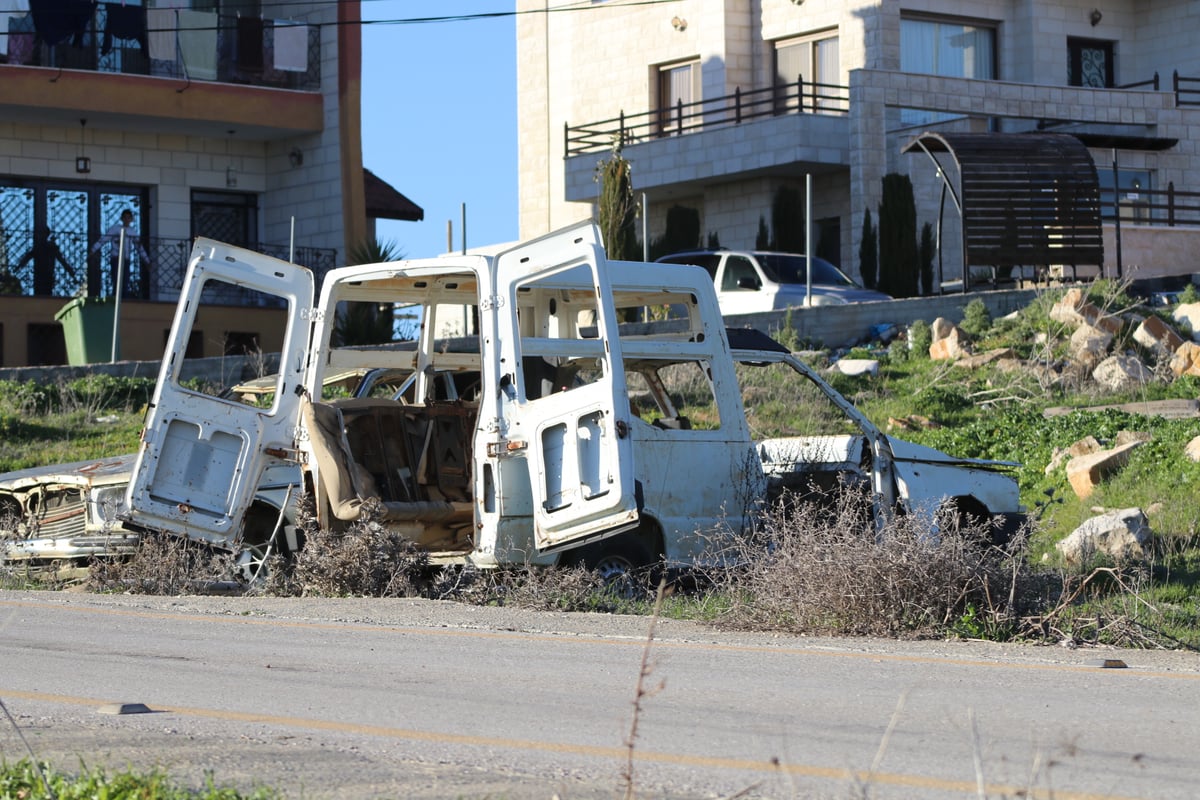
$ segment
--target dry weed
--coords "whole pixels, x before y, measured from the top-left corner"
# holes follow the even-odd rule
[[[232,554],[214,549],[207,545],[169,534],[159,533],[145,533],[137,550],[128,560],[94,559],[90,567],[87,587],[92,591],[123,591],[136,594],[173,595],[209,591],[216,585],[233,581],[235,564]]]
[[[270,564],[269,590],[275,594],[337,596],[405,597],[422,595],[428,582],[429,563],[427,554],[411,540],[385,526],[380,505],[375,501],[364,505],[360,518],[344,531],[333,531],[316,527],[310,514],[302,514],[298,523],[305,533],[305,545],[295,557],[290,574],[286,576],[278,563]]]
[[[990,536],[985,523],[937,530],[925,519],[898,514],[877,531],[871,520],[870,496],[860,491],[845,490],[820,496],[821,502],[781,503],[766,516],[760,530],[737,557],[739,566],[715,577],[731,597],[732,608],[722,624],[747,628],[844,635],[916,636],[942,635],[965,623],[965,635],[995,636],[1014,623],[1029,590],[1023,538],[1003,549],[987,544]]]

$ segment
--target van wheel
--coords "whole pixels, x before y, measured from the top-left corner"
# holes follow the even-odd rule
[[[573,553],[570,563],[587,569],[598,574],[605,588],[623,599],[632,599],[646,594],[652,582],[654,569],[659,559],[642,539],[634,536],[620,535],[584,546]]]

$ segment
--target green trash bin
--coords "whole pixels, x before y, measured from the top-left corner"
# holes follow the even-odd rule
[[[76,366],[109,361],[113,354],[112,340],[113,336],[115,301],[111,298],[77,297],[68,302],[54,315],[63,327],[69,365]],[[121,355],[118,342],[117,359]]]

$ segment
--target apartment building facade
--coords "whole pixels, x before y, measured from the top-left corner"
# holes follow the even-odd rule
[[[1126,269],[1139,261],[1187,260],[1197,247],[1194,212],[1190,231],[1175,212],[1180,194],[1200,189],[1200,85],[1186,76],[1200,76],[1200,12],[1187,0],[1044,1],[908,0],[688,0],[650,5],[598,0],[585,7],[559,0],[517,0],[521,226],[523,239],[592,214],[598,191],[595,169],[617,140],[632,166],[634,189],[645,198],[650,240],[663,235],[668,210],[678,205],[698,212],[702,241],[712,237],[725,247],[752,248],[782,186],[803,193],[811,175],[814,250],[856,276],[864,212],[878,213],[883,175],[898,171],[912,180],[919,224],[940,222],[945,277],[954,276],[962,262],[959,215],[945,209],[944,176],[924,151],[907,147],[927,132],[1072,133],[1089,148],[1107,216],[1121,203]],[[1105,270],[1114,268],[1116,220],[1105,221]],[[1154,252],[1139,252],[1138,227],[1157,223]]]
[[[0,366],[64,362],[63,331],[55,317],[68,299],[83,296],[96,303],[121,297],[120,354],[125,359],[160,358],[193,239],[199,235],[246,246],[323,271],[344,262],[347,250],[373,233],[366,204],[374,199],[373,215],[393,216],[386,185],[363,170],[360,139],[361,28],[359,0],[330,3],[266,3],[259,0],[153,0],[106,3],[87,0],[7,0],[0,11]],[[260,332],[279,328],[260,319],[278,312],[247,294],[222,300],[227,310],[196,343],[197,355],[219,355],[252,346],[270,352],[278,343],[260,339]],[[123,215],[132,245],[120,251]]]

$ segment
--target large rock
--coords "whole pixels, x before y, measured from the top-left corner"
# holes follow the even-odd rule
[[[1070,337],[1070,350],[1074,359],[1090,367],[1094,366],[1105,358],[1113,338],[1113,334],[1083,322]]]
[[[952,327],[948,335],[932,342],[929,349],[929,355],[932,360],[957,360],[967,356],[969,352],[962,343],[965,338],[957,327]]]
[[[1125,355],[1114,355],[1105,359],[1097,365],[1092,374],[1093,380],[1106,389],[1114,392],[1121,391],[1147,383],[1153,379],[1153,372],[1136,357]]]
[[[1049,312],[1049,317],[1053,320],[1067,325],[1074,326],[1084,322],[1084,318],[1079,312],[1079,308],[1084,302],[1084,296],[1082,290],[1078,288],[1072,288],[1067,290],[1059,300],[1053,304]]]
[[[1185,454],[1187,458],[1194,462],[1200,462],[1200,436],[1198,436],[1189,441],[1185,448]]]
[[[1133,335],[1134,341],[1151,352],[1160,352],[1173,353],[1179,346],[1183,344],[1183,340],[1178,333],[1160,318],[1153,315],[1144,319],[1135,329]]]
[[[982,353],[965,357],[956,362],[955,366],[971,369],[976,369],[991,363],[1007,360],[1011,361],[1016,359],[1016,352],[1011,348],[999,348]]]
[[[1085,499],[1094,492],[1096,486],[1106,477],[1121,468],[1128,460],[1128,452],[1142,443],[1134,441],[1109,449],[1085,455],[1076,456],[1069,461],[1066,469],[1068,480],[1078,498]]]
[[[937,341],[948,337],[953,334],[962,333],[955,324],[943,317],[937,317],[930,326],[931,341]]]
[[[1172,314],[1172,318],[1179,324],[1185,324],[1189,326],[1191,330],[1193,339],[1200,338],[1200,303],[1188,303],[1181,304],[1175,308]]]
[[[1123,326],[1119,318],[1105,313],[1087,300],[1082,290],[1078,288],[1073,288],[1066,291],[1062,298],[1051,307],[1048,315],[1053,320],[1072,327],[1086,324],[1115,335]]]
[[[1055,545],[1066,564],[1073,566],[1086,565],[1098,555],[1104,555],[1116,562],[1143,559],[1147,556],[1153,537],[1146,515],[1138,508],[1125,508],[1088,519],[1067,537]]]
[[[1185,341],[1176,350],[1170,361],[1170,368],[1175,376],[1180,377],[1187,375],[1200,376],[1200,345],[1190,341]]]
[[[877,377],[879,374],[880,365],[878,360],[872,359],[839,359],[834,365],[835,369],[845,375],[854,377],[863,376]]]

